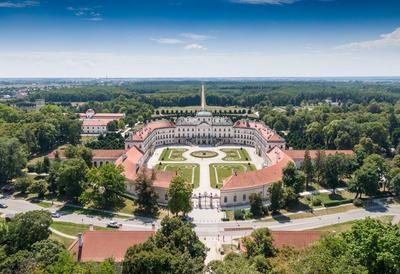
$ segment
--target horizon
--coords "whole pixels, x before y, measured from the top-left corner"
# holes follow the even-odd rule
[[[0,33],[2,40],[0,47],[0,78],[212,78],[325,78],[396,77],[400,76],[400,29],[399,2],[394,0],[375,1],[335,0],[181,0],[125,1],[113,3],[103,0],[89,0],[84,2],[75,0],[44,1],[40,0],[0,0]]]

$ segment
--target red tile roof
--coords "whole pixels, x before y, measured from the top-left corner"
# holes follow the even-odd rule
[[[135,146],[131,147],[126,153],[122,155],[117,159],[115,163],[116,165],[120,165],[124,168],[124,172],[123,173],[126,178],[131,181],[134,181],[137,177],[138,165],[139,161],[143,155],[143,153]]]
[[[304,248],[314,243],[320,239],[325,233],[321,231],[271,231],[273,241],[273,245],[275,248],[292,247],[299,250]],[[241,252],[246,252],[246,248],[244,247],[242,239],[239,242],[239,247]]]
[[[167,121],[153,121],[155,122],[151,122],[146,125],[141,129],[137,131],[133,134],[132,139],[134,141],[141,141],[146,139],[147,137],[153,130],[161,128],[175,127],[175,124],[171,122]]]
[[[293,159],[304,159],[305,151],[306,150],[286,150],[283,152]],[[351,155],[355,153],[351,150],[321,150],[321,152],[322,152],[326,155],[342,154]],[[315,159],[317,155],[317,151],[319,150],[309,150],[310,155],[311,159]]]
[[[83,120],[82,121],[82,126],[107,126],[108,123],[114,120],[110,119],[85,119]]]
[[[268,152],[268,157],[272,160],[272,165],[256,171],[241,173],[229,177],[225,179],[221,190],[230,190],[256,187],[264,185],[268,185],[281,180],[283,174],[282,170],[292,159],[289,157],[281,150],[277,146]]]
[[[234,125],[235,128],[252,128],[256,130],[267,140],[273,142],[285,142],[283,138],[273,130],[268,127],[263,123],[261,122],[252,121],[248,121],[240,120],[242,121],[237,121]]]
[[[145,242],[149,238],[154,235],[154,231],[88,231],[83,233],[83,239],[82,252],[79,260],[85,262],[91,261],[98,262],[104,261],[105,259],[113,257],[116,262],[121,262],[123,259],[126,252],[129,247]],[[75,258],[78,258],[79,244],[78,240],[75,240],[70,246],[68,250],[73,254]]]
[[[125,117],[125,114],[121,113],[96,113],[89,119],[104,119],[117,120],[121,119]],[[82,119],[88,119],[86,113],[79,113],[79,117]]]
[[[176,172],[166,171],[160,171],[156,172],[156,177],[153,183],[154,187],[164,188],[168,188],[172,179],[172,178],[176,176]]]

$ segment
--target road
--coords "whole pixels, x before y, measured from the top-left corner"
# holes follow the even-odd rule
[[[239,237],[247,235],[251,233],[252,229],[262,227],[267,227],[273,230],[287,230],[296,231],[315,228],[339,223],[361,219],[368,217],[376,217],[384,215],[391,215],[400,216],[400,205],[379,205],[375,207],[367,209],[357,209],[340,213],[302,219],[289,220],[285,222],[271,221],[242,221],[238,222],[234,221],[228,222],[217,221],[211,222],[199,222],[194,224],[194,228],[197,234],[201,237],[216,237],[224,235],[234,237]],[[56,211],[58,208],[44,208],[23,200],[7,199],[0,199],[0,202],[9,206],[5,209],[0,209],[0,213],[13,214],[35,210],[41,210]],[[106,226],[111,219],[106,217],[90,216],[75,213],[63,212],[61,217],[55,220],[80,224],[92,224],[96,226]],[[126,219],[112,218],[122,224],[122,230],[152,230],[152,222],[146,219],[141,219],[138,217]],[[157,222],[157,228],[160,222]]]

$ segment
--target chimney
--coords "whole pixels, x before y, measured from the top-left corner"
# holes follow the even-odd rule
[[[79,243],[78,250],[78,255],[77,259],[79,263],[81,260],[82,253],[83,243],[83,235],[84,234],[80,233],[78,235],[78,245]]]
[[[89,231],[94,231],[94,227],[93,224],[90,224],[89,227]]]

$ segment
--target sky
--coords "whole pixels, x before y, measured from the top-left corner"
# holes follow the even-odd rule
[[[244,77],[305,77],[400,76],[400,0],[395,0],[0,0],[0,77]]]

